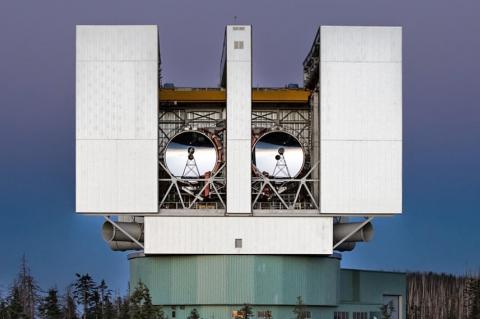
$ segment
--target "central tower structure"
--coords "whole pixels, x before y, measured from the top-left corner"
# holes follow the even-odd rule
[[[328,318],[374,318],[384,302],[395,304],[397,318],[402,318],[403,274],[363,272],[339,269],[340,255],[335,252],[352,250],[357,242],[370,240],[373,233],[371,220],[375,217],[402,213],[402,90],[401,27],[320,27],[303,65],[305,86],[288,85],[284,88],[252,88],[252,28],[248,25],[226,26],[218,88],[181,88],[161,83],[158,31],[156,26],[77,26],[77,71],[76,106],[77,114],[76,211],[85,214],[104,215],[103,236],[113,250],[139,250],[130,256],[131,286],[141,281],[151,289],[154,303],[169,307],[173,318],[185,318],[194,307],[200,311],[202,318],[225,318],[243,315],[237,311],[246,302],[254,307],[256,317],[289,318],[297,297],[302,296],[312,318]]]

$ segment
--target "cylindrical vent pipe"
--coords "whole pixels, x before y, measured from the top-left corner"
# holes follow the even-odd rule
[[[102,235],[103,239],[107,242],[111,249],[115,251],[134,250],[141,250],[141,248],[126,235],[111,223],[107,221],[102,225]],[[127,222],[117,222],[116,224],[120,227],[132,237],[139,242],[143,242],[143,223]]]
[[[351,251],[355,248],[356,244],[356,242],[344,242],[337,247],[334,249],[341,252],[346,251]]]
[[[135,243],[134,242],[120,241],[109,241],[111,242],[107,242],[107,243],[111,249],[111,250],[115,251],[119,251],[138,250],[142,250],[142,248]]]
[[[334,224],[333,229],[333,234],[334,244],[340,241],[353,231],[354,229],[359,227],[363,223],[357,222],[352,223],[340,223]],[[374,231],[373,230],[373,226],[369,221],[360,229],[348,238],[342,243],[355,242],[367,242],[371,240],[373,236]]]

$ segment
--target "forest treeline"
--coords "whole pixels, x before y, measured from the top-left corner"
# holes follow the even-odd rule
[[[449,274],[440,274],[428,272],[412,272],[407,274],[407,319],[480,319],[480,278],[478,274],[472,274],[461,276],[457,276]]]
[[[167,318],[161,306],[153,305],[148,287],[141,282],[124,296],[114,295],[104,280],[97,282],[88,274],[76,274],[71,283],[61,292],[55,286],[43,291],[39,286],[30,271],[25,257],[23,256],[18,274],[5,292],[0,291],[0,319],[161,319]],[[407,274],[407,294],[406,299],[407,319],[480,319],[480,278],[479,274],[460,276],[420,272],[412,272]],[[297,318],[307,318],[307,314],[300,296],[299,300],[293,312]],[[248,314],[252,312],[250,305],[244,305],[237,313]],[[197,310],[193,308],[188,319],[199,319],[200,315]]]

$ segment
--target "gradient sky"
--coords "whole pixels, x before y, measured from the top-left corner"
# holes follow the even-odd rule
[[[354,252],[344,254],[343,266],[370,269],[399,270],[427,270],[459,273],[480,268],[480,80],[480,1],[422,0],[281,1],[267,0],[243,1],[79,0],[1,0],[0,5],[0,241],[3,247],[0,256],[0,290],[7,289],[25,252],[35,277],[44,289],[55,284],[62,289],[73,279],[75,272],[89,272],[98,280],[104,278],[114,288],[124,292],[127,286],[128,270],[126,254],[111,252],[100,237],[101,218],[78,216],[74,214],[74,49],[76,24],[159,24],[164,82],[173,82],[178,86],[217,86],[224,25],[235,22],[253,25],[253,78],[255,86],[282,86],[289,82],[302,82],[302,62],[309,49],[318,25],[402,25],[404,31],[404,215],[392,218],[375,219],[376,233],[372,243],[358,245]]]

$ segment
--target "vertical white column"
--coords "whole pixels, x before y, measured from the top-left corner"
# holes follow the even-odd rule
[[[157,137],[158,123],[158,35],[157,26],[77,26],[76,51],[76,211],[84,213],[158,213],[158,145]]]
[[[389,214],[400,213],[402,209],[402,31],[400,27],[364,27],[322,26],[320,30],[320,107],[321,213],[372,214]]]
[[[227,56],[226,60],[227,74],[227,154],[226,158],[227,162],[227,213],[251,213],[251,90],[252,66],[251,57],[252,53],[251,48],[251,26],[245,25],[233,25],[226,28],[226,48]]]

